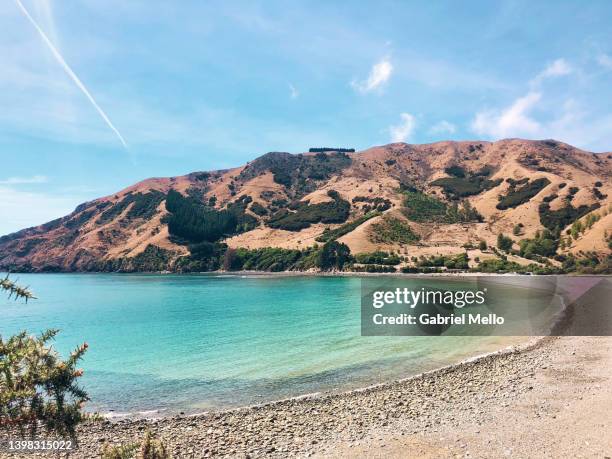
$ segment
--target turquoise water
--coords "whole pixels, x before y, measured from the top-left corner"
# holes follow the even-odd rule
[[[82,365],[85,370],[83,383],[91,398],[88,409],[117,415],[150,412],[165,414],[244,405],[320,391],[345,390],[414,374],[508,345],[513,339],[505,337],[360,337],[360,279],[356,277],[299,277],[191,275],[94,274],[23,274],[11,276],[23,285],[29,285],[39,299],[26,303],[0,298],[0,333],[5,336],[24,329],[33,333],[48,328],[60,328],[55,346],[64,356],[79,343],[86,341],[90,346]]]

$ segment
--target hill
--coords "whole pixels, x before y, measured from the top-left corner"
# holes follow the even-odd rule
[[[221,269],[300,270],[334,269],[376,271],[414,271],[457,270],[558,272],[604,272],[609,269],[612,240],[612,153],[593,154],[554,140],[536,141],[509,139],[495,142],[473,141],[413,145],[396,143],[356,152],[323,148],[303,154],[271,152],[235,169],[191,173],[183,176],[147,179],[112,195],[81,204],[65,217],[0,238],[0,269],[18,271],[204,271]]]

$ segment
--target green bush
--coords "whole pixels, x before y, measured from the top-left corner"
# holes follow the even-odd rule
[[[351,261],[350,248],[344,244],[335,241],[331,241],[324,244],[319,250],[317,258],[317,266],[323,271],[327,271],[335,269],[342,270],[345,265]]]
[[[503,233],[499,233],[497,239],[497,248],[503,251],[507,252],[511,250],[513,245],[513,240],[509,237],[505,236]]]
[[[225,254],[224,268],[229,271],[249,270],[278,272],[295,269],[297,263],[304,255],[304,251],[268,247],[252,250],[242,248],[234,249],[228,249]]]
[[[468,201],[464,201],[460,207],[455,203],[450,206],[443,202],[435,198],[420,192],[405,192],[404,204],[403,214],[412,221],[423,222],[454,223],[476,221],[483,221],[483,217],[472,207]]]
[[[253,202],[250,207],[250,210],[257,215],[262,216],[267,215],[268,211],[267,210],[264,206],[257,202]]]
[[[527,202],[536,195],[551,182],[546,178],[539,178],[530,182],[528,181],[518,188],[516,188],[516,184],[521,184],[521,181],[514,181],[510,182],[511,185],[506,195],[500,195],[500,199],[496,207],[497,209],[502,210],[510,208],[514,208]]]
[[[295,213],[285,209],[274,214],[266,223],[268,227],[292,231],[299,231],[310,226],[312,223],[343,223],[347,220],[350,210],[350,203],[342,199],[337,192],[331,190],[327,193],[334,200],[311,205],[307,202],[297,204]]]
[[[315,239],[318,242],[326,242],[338,239],[344,235],[349,233],[368,220],[376,216],[380,215],[380,212],[373,211],[375,212],[370,212],[350,222],[348,222],[337,228],[333,229],[325,228],[324,232]]]
[[[433,255],[429,257],[420,257],[417,262],[417,267],[444,267],[448,269],[468,269],[469,265],[468,266],[469,259],[466,253],[462,253],[450,256],[440,255]]]
[[[354,259],[356,263],[363,264],[393,265],[398,265],[401,261],[398,255],[389,253],[382,251],[375,251],[377,252],[365,253],[361,253],[354,255]]]
[[[554,211],[550,209],[550,205],[544,201],[539,207],[539,215],[541,224],[546,228],[552,231],[559,231],[566,227],[578,219],[600,207],[600,203],[594,203],[590,205],[581,205],[577,207],[574,207],[569,203],[564,207]]]
[[[358,266],[352,266],[351,271],[357,272],[380,273],[386,273],[397,272],[397,268],[393,266],[385,265],[380,265],[368,264],[370,265]]]
[[[447,213],[447,206],[444,202],[420,192],[404,192],[405,196],[403,204],[404,206],[403,212],[408,219],[419,222],[440,222],[445,221]]]
[[[488,273],[516,272],[520,272],[522,268],[519,264],[501,259],[497,258],[493,259],[482,260],[474,271]]]
[[[420,236],[412,231],[409,225],[404,221],[398,218],[389,216],[384,216],[380,222],[374,223],[371,227],[370,240],[375,243],[390,244],[398,243],[403,244],[410,244],[419,240]]]
[[[253,229],[257,224],[257,219],[245,213],[246,207],[250,201],[250,197],[244,196],[224,210],[219,210],[205,206],[200,202],[188,197],[185,197],[172,189],[168,194],[166,200],[166,208],[169,213],[165,218],[170,234],[191,243],[197,243],[205,241],[214,242],[224,237]]]
[[[84,372],[76,367],[88,348],[86,343],[77,347],[66,360],[62,360],[57,352],[49,345],[59,330],[48,330],[37,336],[30,336],[25,331],[5,339],[0,335],[0,421],[0,428],[7,429],[10,434],[16,430],[23,437],[27,434],[34,439],[41,428],[52,434],[71,437],[76,442],[76,426],[86,418],[82,411],[83,405],[88,399],[87,393],[78,385],[78,380]],[[9,293],[9,297],[21,298],[26,300],[36,298],[29,290],[18,286],[7,277],[0,281],[0,291]]]
[[[451,199],[457,199],[477,194],[497,186],[502,182],[502,179],[494,180],[489,180],[482,176],[458,177],[450,177],[440,178],[430,183],[431,186],[438,186],[442,187],[445,194]]]
[[[321,152],[316,155],[294,155],[282,152],[271,152],[256,159],[247,165],[240,174],[239,179],[248,180],[261,175],[266,172],[272,172],[274,181],[284,186],[292,195],[299,197],[316,189],[318,180],[327,180],[333,175],[350,166],[352,159],[341,150],[327,153]]]
[[[530,259],[537,255],[545,257],[553,257],[556,253],[559,242],[558,238],[548,230],[541,232],[537,232],[533,239],[524,239],[519,242],[520,251],[519,252],[521,256]]]
[[[454,177],[462,178],[466,177],[466,172],[461,166],[455,165],[450,166],[444,169],[445,173],[446,173]]]

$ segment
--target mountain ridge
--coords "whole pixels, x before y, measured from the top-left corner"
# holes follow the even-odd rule
[[[269,152],[237,168],[194,172],[180,176],[148,178],[110,195],[81,204],[71,214],[51,222],[0,237],[0,269],[18,271],[199,270],[220,269],[234,251],[270,248],[305,251],[330,237],[349,248],[352,255],[382,252],[400,257],[398,268],[417,267],[423,258],[450,257],[466,252],[471,268],[486,260],[505,259],[520,265],[561,266],[567,256],[607,259],[610,253],[612,177],[612,153],[590,153],[555,140],[506,139],[498,141],[444,141],[420,145],[397,143],[373,147],[360,151],[324,151],[301,153]],[[201,244],[216,244],[214,261],[191,263]],[[505,252],[493,251],[500,233],[513,239],[511,248]],[[556,248],[554,253],[540,249],[543,232],[549,231]],[[369,264],[351,260],[350,267],[360,269]],[[168,211],[169,194],[173,196],[174,211]],[[487,250],[475,248],[484,240]],[[302,265],[306,269],[316,269],[315,265]],[[140,258],[153,259],[141,264]]]

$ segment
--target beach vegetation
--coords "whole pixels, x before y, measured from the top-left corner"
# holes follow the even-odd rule
[[[338,270],[342,270],[346,264],[348,264],[351,260],[350,248],[346,245],[337,241],[331,241],[324,244],[319,250],[317,258],[317,267],[323,271]]]
[[[439,255],[423,256],[419,257],[416,263],[416,266],[421,268],[426,267],[434,267],[450,269],[459,269],[461,270],[468,269],[469,265],[468,266],[469,258],[466,252],[453,255]]]
[[[105,444],[102,449],[101,455],[101,459],[171,459],[172,457],[164,443],[153,435],[150,430],[147,430],[143,439],[140,443],[132,443],[120,445],[113,445]]]
[[[389,265],[398,265],[401,261],[399,256],[395,254],[382,251],[377,251],[373,252],[355,254],[354,259],[355,263],[364,264]]]
[[[368,265],[353,265],[350,270],[356,272],[379,273],[390,273],[397,272],[397,267],[388,265],[366,264]]]

